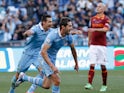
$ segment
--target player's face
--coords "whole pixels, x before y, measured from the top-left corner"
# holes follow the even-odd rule
[[[44,24],[47,30],[48,29],[52,27],[52,18],[47,18],[47,19],[44,23]]]
[[[101,3],[99,3],[96,8],[97,13],[103,13],[105,10],[105,6]]]
[[[65,33],[67,36],[70,32],[71,29],[72,31],[72,22],[68,22],[68,24],[65,28]]]

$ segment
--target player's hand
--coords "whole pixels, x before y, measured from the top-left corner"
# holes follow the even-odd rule
[[[88,42],[88,46],[90,46],[91,42]]]
[[[51,68],[55,74],[59,73],[59,71],[57,67],[53,66]]]
[[[75,64],[75,65],[74,69],[78,72],[79,69],[78,64]]]
[[[81,30],[78,30],[74,31],[70,31],[70,34],[74,35],[77,34],[82,34],[82,31]]]
[[[26,39],[28,36],[26,32],[24,32],[23,35],[24,38]]]

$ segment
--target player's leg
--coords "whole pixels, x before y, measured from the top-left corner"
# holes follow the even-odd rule
[[[90,67],[90,69],[88,73],[88,82],[85,86],[85,89],[93,89],[92,84],[94,76],[95,71],[94,70],[95,64],[91,64]]]
[[[29,64],[31,57],[32,56],[30,56],[23,54],[20,61],[19,62],[16,74],[12,77],[10,90],[9,91],[8,93],[16,93],[14,91],[17,86],[16,84],[15,86],[15,83],[18,78],[20,72],[24,72],[27,71],[28,67],[29,69],[30,63]]]
[[[60,78],[58,74],[55,74],[46,62],[44,62],[42,63],[43,67],[42,65],[44,72],[45,70],[45,73],[46,77],[47,77],[51,80],[53,84],[52,89],[52,93],[60,93]]]
[[[26,93],[34,93],[35,89],[36,91],[37,86],[38,85],[32,84]],[[35,77],[37,78],[41,78],[43,77],[39,74]]]
[[[107,89],[107,70],[105,65],[101,65],[102,75],[102,81],[103,83],[101,87],[100,91],[106,91]]]
[[[53,73],[50,77],[53,83],[52,89],[52,93],[60,93],[60,81],[61,83],[60,76],[57,74]]]
[[[101,72],[102,78],[102,83],[103,83],[101,87],[100,91],[106,91],[107,89],[107,70],[105,64],[106,66],[107,60],[107,55],[106,57],[107,53],[106,50],[107,52],[107,48],[104,46],[99,46],[99,50],[98,48],[99,52],[98,57],[98,61],[101,66],[101,68],[102,74]]]
[[[40,66],[36,69],[38,69],[39,73],[36,77],[37,78],[39,78],[43,79],[45,75],[44,74],[44,73],[41,68]],[[34,93],[35,89],[36,91],[37,85],[33,84],[32,84],[26,93]]]
[[[89,65],[90,63],[90,68],[88,74],[88,82],[85,86],[85,89],[93,89],[92,84],[95,72],[94,68],[95,70],[95,65],[97,61],[97,47],[93,45],[91,45],[89,49],[89,63],[90,61]]]
[[[100,91],[106,91],[107,89],[107,70],[105,64],[106,66],[107,60],[107,48],[104,46],[98,46],[98,52],[99,50],[98,55],[98,61],[101,66],[102,73],[100,74],[102,74],[102,78],[103,82],[101,83],[103,83],[101,87]]]
[[[34,60],[32,64],[36,67],[39,72],[39,74],[35,77],[38,78],[44,79],[42,78],[46,75],[44,75],[44,71],[42,71],[42,67],[40,62],[39,61],[39,60],[43,60],[41,59],[38,60],[38,57],[36,56],[33,57]],[[27,93],[32,93],[36,90],[37,86],[38,85],[32,84],[28,90]]]
[[[51,68],[52,67],[48,67],[50,66],[45,62],[42,62],[42,67],[45,73],[46,77],[47,77],[51,80],[53,84],[52,89],[52,93],[60,93],[60,78],[58,74],[55,74]],[[47,85],[47,82],[46,83]]]
[[[29,82],[33,84],[33,86],[36,86],[37,85],[46,89],[50,88],[51,84],[51,80],[50,79],[46,77],[42,78],[32,77],[28,76],[23,73],[22,72],[22,76],[21,74],[18,80],[19,81],[22,79]],[[43,66],[44,73],[46,71],[47,72],[48,71],[49,72],[49,69],[48,65],[44,65],[46,66]],[[42,61],[42,59],[39,60]],[[45,67],[46,70],[44,70]],[[38,70],[41,71],[41,69]],[[48,72],[48,76],[49,74]],[[51,74],[51,73],[50,72],[50,74]],[[17,83],[18,83],[18,82],[17,81]],[[35,90],[35,89],[34,88],[34,90]]]
[[[48,77],[44,77],[44,79],[40,78],[34,77],[29,76],[22,72],[19,74],[19,77],[17,81],[15,82],[17,83],[21,81],[22,80],[27,81],[33,84],[37,85],[46,89],[49,89],[51,85],[51,81]]]

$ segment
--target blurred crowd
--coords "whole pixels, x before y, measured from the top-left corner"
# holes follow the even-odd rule
[[[39,22],[42,15],[42,14],[46,13],[51,15],[53,20],[53,27],[57,27],[58,25],[58,23],[61,17],[66,16],[70,17],[72,19],[73,25],[75,29],[79,29],[84,33],[81,35],[74,35],[73,37],[75,45],[87,45],[88,38],[87,29],[89,25],[89,21],[90,17],[94,15],[96,13],[95,10],[97,3],[102,2],[106,5],[106,9],[105,13],[111,20],[111,28],[109,32],[107,32],[107,39],[108,45],[124,45],[124,1],[122,0],[0,0],[0,42],[17,41],[26,39],[22,36],[23,32],[30,28],[31,26],[36,24]]]

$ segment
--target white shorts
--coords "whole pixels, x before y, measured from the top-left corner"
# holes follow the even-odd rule
[[[106,65],[107,61],[107,47],[106,46],[94,45],[90,45],[89,52],[89,60],[90,64],[95,64]]]

